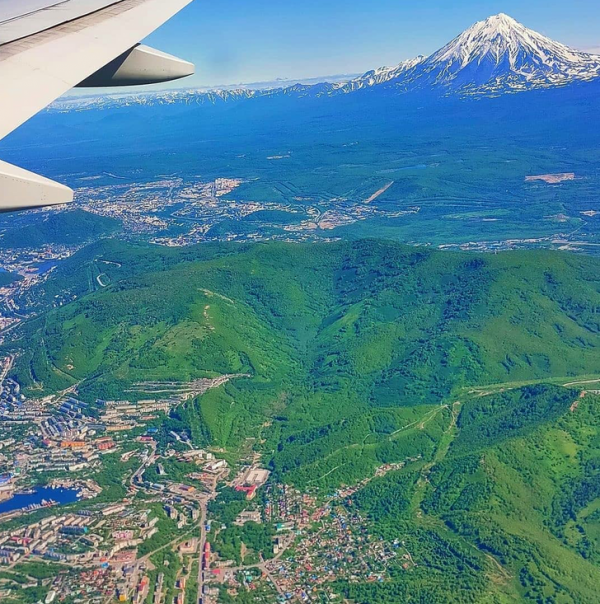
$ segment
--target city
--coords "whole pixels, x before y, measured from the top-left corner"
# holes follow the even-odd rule
[[[118,601],[186,604],[190,602],[216,603],[224,592],[233,597],[243,591],[252,592],[258,601],[275,597],[283,601],[313,601],[313,593],[336,595],[327,584],[341,579],[358,580],[358,571],[372,581],[384,581],[389,560],[404,556],[406,571],[414,564],[400,542],[382,542],[368,534],[363,518],[351,508],[352,495],[369,483],[369,479],[325,497],[316,490],[310,494],[270,481],[270,472],[260,466],[260,455],[255,452],[231,466],[219,452],[194,448],[187,434],[159,429],[156,422],[189,398],[198,396],[238,375],[186,384],[144,384],[141,391],[175,389],[169,398],[135,401],[97,401],[93,409],[68,393],[36,400],[24,397],[17,382],[5,377],[1,385],[0,494],[0,593],[9,598],[15,582],[25,577],[29,588],[43,587],[46,603],[72,598],[100,604]],[[405,463],[382,466],[372,478],[402,469]],[[254,535],[261,549],[252,550],[253,539],[243,543],[244,534]],[[240,536],[238,549],[226,545],[232,535]],[[9,371],[12,358],[4,358],[4,376]]]

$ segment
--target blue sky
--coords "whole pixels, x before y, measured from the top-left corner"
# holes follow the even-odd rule
[[[447,42],[474,22],[503,11],[529,27],[560,41],[581,49],[600,51],[600,0],[503,0],[430,0],[426,2],[394,0],[196,0],[191,5],[147,40],[150,45],[195,62],[199,74],[184,84],[206,86],[267,81],[279,78],[302,78],[347,73],[359,73],[383,65],[391,65],[420,54],[429,54]]]

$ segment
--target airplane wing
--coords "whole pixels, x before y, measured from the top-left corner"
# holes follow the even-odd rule
[[[110,86],[137,85],[164,82],[188,76],[195,72],[192,64],[139,44],[147,36],[193,0],[0,0],[0,140],[70,89],[77,86]],[[65,186],[0,161],[0,211],[12,211],[70,202],[74,193]]]

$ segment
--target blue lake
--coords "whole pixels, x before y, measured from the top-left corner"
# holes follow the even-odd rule
[[[11,499],[0,503],[0,514],[26,508],[32,504],[41,504],[42,500],[47,501],[51,499],[62,505],[78,502],[77,493],[79,491],[70,489],[62,489],[40,488],[31,494],[21,494],[16,495]]]

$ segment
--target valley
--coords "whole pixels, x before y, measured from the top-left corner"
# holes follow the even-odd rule
[[[113,131],[109,123],[101,126],[102,135],[112,142],[110,158],[97,148],[89,170],[99,175],[91,182],[88,173],[76,174],[69,169],[72,150],[80,144],[73,140],[53,146],[55,178],[68,181],[76,191],[76,208],[121,222],[124,237],[170,246],[184,246],[209,241],[315,241],[377,237],[422,246],[480,251],[545,248],[595,253],[600,240],[596,192],[600,177],[597,167],[598,131],[581,129],[569,116],[578,111],[582,121],[592,120],[598,109],[592,84],[589,88],[560,89],[478,101],[368,97],[370,112],[365,118],[351,95],[322,101],[303,109],[295,123],[284,120],[289,107],[256,100],[257,106],[237,107],[225,116],[208,109],[185,109],[180,132],[171,132],[172,142],[165,144],[165,128],[144,132],[135,107],[119,108],[127,122],[127,139],[143,141],[139,150],[121,142],[122,128]],[[39,127],[95,130],[99,114],[42,115]],[[11,242],[18,238],[18,225],[40,224],[52,217],[42,211],[15,221],[0,220],[0,230]],[[551,129],[535,117],[548,101],[557,107]],[[14,140],[15,162],[26,160],[26,131]],[[529,177],[572,173],[576,177],[550,182]],[[143,108],[156,114],[156,124],[163,123],[166,107]],[[267,159],[286,150],[291,156],[279,162]],[[150,155],[141,163],[136,159],[144,147]],[[233,149],[227,143],[235,130],[237,143]],[[441,128],[449,134],[441,141],[438,134]],[[113,177],[104,173],[110,162]]]

